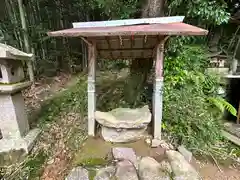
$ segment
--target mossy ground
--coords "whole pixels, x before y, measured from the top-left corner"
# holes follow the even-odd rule
[[[129,143],[113,143],[104,141],[102,138],[98,137],[94,138],[89,138],[84,142],[82,146],[76,154],[74,159],[74,163],[77,167],[77,165],[88,166],[104,166],[107,164],[111,163],[112,159],[111,150],[114,147],[128,147],[133,148],[138,156],[145,156],[149,155],[149,151],[150,149],[148,145],[143,141],[145,140],[140,140],[135,142]]]

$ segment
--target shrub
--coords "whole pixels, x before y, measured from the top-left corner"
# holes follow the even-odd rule
[[[233,113],[235,109],[228,103],[224,100],[218,97],[217,91],[220,85],[220,78],[215,75],[207,73],[205,69],[208,63],[208,60],[205,55],[205,50],[198,46],[186,46],[182,48],[182,53],[175,57],[167,57],[165,64],[165,75],[164,98],[163,128],[174,140],[177,144],[183,144],[193,151],[204,150],[210,151],[210,148],[220,141],[222,139],[221,132],[222,127],[220,121],[222,114],[222,110],[224,106]]]

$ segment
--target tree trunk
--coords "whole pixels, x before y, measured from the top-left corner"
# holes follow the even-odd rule
[[[23,7],[23,2],[22,0],[18,0],[19,9],[21,21],[22,28],[24,41],[25,51],[28,53],[30,53],[31,49],[30,48],[28,36],[28,33],[26,23],[25,13]],[[33,70],[32,61],[28,61],[27,63],[28,67],[28,70],[30,78],[31,81],[34,82],[34,74]]]
[[[144,87],[146,84],[147,79],[153,65],[153,58],[148,59],[144,59],[138,58],[132,60],[130,70],[130,78],[128,82],[127,83],[125,90],[125,101],[127,101],[133,108],[139,102],[137,102],[141,97],[141,93],[143,93]],[[147,0],[143,7],[142,8],[142,12],[141,16],[142,18],[155,17],[163,16],[164,14],[164,8],[165,0]]]
[[[165,0],[147,0],[143,7],[142,8],[142,17],[144,18],[151,17],[149,18],[154,17],[164,16],[164,8]]]

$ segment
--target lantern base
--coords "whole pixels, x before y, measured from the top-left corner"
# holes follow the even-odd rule
[[[30,130],[26,136],[22,138],[18,138],[14,139],[15,138],[8,139],[4,138],[0,140],[0,154],[6,152],[21,150],[21,149],[25,151],[25,153],[29,153],[33,147],[39,134],[40,134],[40,130],[38,129],[32,129],[34,130]]]

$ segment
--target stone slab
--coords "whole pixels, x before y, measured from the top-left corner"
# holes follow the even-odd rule
[[[134,164],[137,169],[137,157],[134,150],[132,148],[120,147],[115,147],[117,148],[112,148],[112,152],[114,159],[119,160],[128,160]]]
[[[89,180],[89,174],[87,170],[82,167],[77,167],[71,170],[71,171],[65,179],[66,180]]]
[[[183,155],[188,162],[191,162],[192,158],[192,152],[191,152],[188,150],[182,145],[178,147],[178,151]]]
[[[138,177],[137,172],[134,166],[131,162],[127,160],[124,160],[117,163],[117,169],[115,175],[116,179],[119,180],[138,180]]]
[[[9,139],[1,139],[0,142],[0,153],[4,152],[8,152],[8,151],[24,149],[26,153],[29,153],[33,147],[36,141],[39,134],[40,134],[40,130],[38,129],[32,129],[34,130],[30,130],[28,134],[24,137],[23,138]]]
[[[236,136],[229,133],[225,131],[222,131],[222,135],[227,139],[237,145],[240,146],[240,138],[239,138]]]
[[[162,169],[161,168],[162,166],[154,159],[150,157],[144,157],[140,160],[139,167],[139,176],[141,180],[170,180],[169,174]]]
[[[118,128],[143,128],[147,126],[150,123],[151,119],[151,113],[148,107],[149,106],[143,106],[145,107],[135,109],[125,108],[118,108],[113,110],[109,112],[104,112],[96,111],[95,114],[96,121],[100,124],[107,127]]]
[[[238,137],[239,139],[240,137],[240,124],[238,124],[227,122],[228,123],[224,123],[224,126],[225,130],[229,132],[229,133],[234,135]]]

